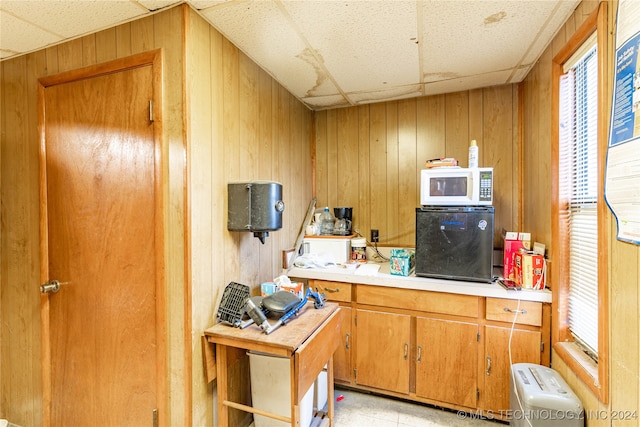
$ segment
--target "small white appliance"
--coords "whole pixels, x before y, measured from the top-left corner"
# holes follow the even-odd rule
[[[561,376],[554,370],[545,366],[527,363],[520,363],[511,365],[511,392],[510,397],[511,415],[510,426],[517,427],[584,427],[584,411],[580,401]]]
[[[489,206],[493,204],[493,168],[436,167],[429,169],[422,169],[421,174],[420,201],[423,206],[431,205],[450,206]]]
[[[315,254],[324,257],[329,261],[339,264],[347,263],[351,257],[351,236],[315,236],[311,237],[305,237],[303,240],[303,253]]]

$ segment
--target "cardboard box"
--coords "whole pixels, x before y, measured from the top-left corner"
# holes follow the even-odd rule
[[[514,256],[520,249],[529,250],[531,247],[531,238],[530,233],[516,232],[511,232],[503,231],[504,244],[503,267],[503,278],[510,280],[515,281],[515,277],[513,268],[514,264]]]
[[[415,251],[412,249],[391,249],[390,264],[390,274],[395,275],[409,276],[415,266]]]
[[[265,297],[272,294],[276,292],[280,288],[273,282],[265,282],[261,284],[261,297]]]
[[[274,293],[281,290],[285,290],[293,293],[300,298],[304,298],[304,283],[300,282],[283,283],[277,284],[274,282],[265,282],[261,284],[261,296],[265,297]]]
[[[515,282],[524,289],[529,289],[540,290],[545,288],[545,265],[544,256],[542,255],[526,251],[520,251],[514,254],[514,264]]]
[[[293,293],[300,298],[304,298],[304,294],[303,283],[301,282],[292,282],[289,284],[284,283],[280,285],[280,290],[285,290],[290,292]]]

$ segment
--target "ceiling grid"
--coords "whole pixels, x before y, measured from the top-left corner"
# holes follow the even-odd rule
[[[518,82],[522,80],[578,4],[578,0],[257,0],[0,0],[0,60],[8,59],[131,21],[182,3],[187,3],[212,25],[310,109],[319,110],[420,96],[447,93]]]

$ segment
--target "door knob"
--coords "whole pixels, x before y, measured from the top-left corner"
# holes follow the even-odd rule
[[[59,291],[60,287],[60,282],[56,280],[51,280],[40,286],[40,289],[41,293],[55,293]]]

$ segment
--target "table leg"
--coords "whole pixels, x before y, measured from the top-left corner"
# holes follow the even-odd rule
[[[229,412],[228,408],[224,403],[228,398],[228,381],[227,377],[228,363],[227,345],[216,344],[217,387],[217,395],[218,403],[217,401],[218,415],[218,427],[228,427],[229,419]]]
[[[334,426],[334,379],[333,358],[333,354],[329,359],[327,366],[327,386],[328,398],[327,402],[328,412],[328,417],[330,422],[330,426]]]
[[[295,362],[295,358],[293,355],[290,359],[290,377],[291,421],[291,427],[300,427],[300,399],[302,398],[298,383],[299,373]]]

